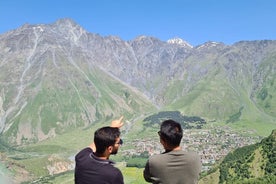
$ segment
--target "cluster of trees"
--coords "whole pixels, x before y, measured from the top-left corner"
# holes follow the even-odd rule
[[[268,175],[269,176],[265,176],[260,178],[254,178],[243,180],[238,180],[240,181],[235,180],[231,180],[227,181],[227,184],[272,184],[276,183],[276,176]]]
[[[159,125],[162,121],[166,120],[171,119],[180,123],[184,129],[190,129],[194,128],[201,129],[204,124],[206,124],[206,121],[203,119],[197,116],[187,116],[183,115],[178,111],[163,111],[156,114],[149,116],[142,121],[146,122],[145,126],[153,126],[157,124]]]
[[[139,155],[133,155],[127,158],[125,158],[126,162],[127,162],[126,165],[127,167],[131,167],[144,168],[146,164],[148,157],[149,159],[149,155],[148,151],[146,151],[144,152]]]
[[[128,159],[126,165],[127,167],[131,167],[144,168],[146,164],[147,160],[148,159],[143,157],[137,156],[132,156],[132,157]]]
[[[239,110],[239,112],[230,116],[228,120],[225,122],[229,123],[233,123],[237,121],[238,121],[242,114],[242,111],[244,107],[241,107]]]
[[[265,174],[274,174],[272,175],[276,176],[276,128],[269,137],[265,138],[261,141],[261,143],[263,150],[262,154],[264,158],[268,158],[267,159],[265,170]]]
[[[240,148],[239,148],[232,152],[227,155],[222,162],[219,168],[220,170],[220,182],[223,183],[226,181],[231,180],[238,180],[246,178],[250,178],[249,167],[250,166],[246,163],[252,162],[254,158],[254,151],[257,147],[257,145],[249,145],[251,146],[247,146]],[[232,171],[231,173],[228,171]]]

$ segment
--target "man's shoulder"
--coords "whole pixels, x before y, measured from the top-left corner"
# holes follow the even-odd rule
[[[122,180],[123,176],[121,170],[113,165],[114,164],[105,164],[105,166],[103,167],[101,167],[101,171],[99,171],[108,178],[112,178],[118,180],[116,179]]]
[[[200,156],[197,152],[191,151],[187,152],[186,151],[186,155],[191,158],[198,159],[200,159]]]
[[[113,165],[111,163],[110,165],[114,173],[121,174],[122,174],[121,170]]]
[[[89,147],[87,147],[83,149],[76,154],[75,158],[81,157],[85,155],[89,154],[93,152],[91,148]]]
[[[161,153],[159,154],[152,155],[149,157],[149,161],[152,161],[150,162],[154,161],[158,161],[162,160],[167,156],[165,154]]]
[[[178,153],[181,154],[188,159],[193,160],[199,160],[200,159],[200,155],[196,152],[194,151],[186,151],[182,150]]]

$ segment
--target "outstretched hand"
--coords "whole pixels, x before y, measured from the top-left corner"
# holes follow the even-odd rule
[[[123,125],[124,124],[122,120],[123,120],[124,117],[122,115],[119,119],[115,120],[112,121],[110,127],[121,128]]]

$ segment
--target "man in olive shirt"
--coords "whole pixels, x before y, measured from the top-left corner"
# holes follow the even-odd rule
[[[149,182],[156,184],[194,184],[198,183],[199,175],[201,171],[201,166],[202,166],[200,157],[197,153],[193,152],[187,152],[182,150],[180,146],[181,140],[183,136],[183,131],[181,126],[179,123],[172,120],[167,120],[162,123],[160,129],[158,133],[160,137],[160,143],[164,146],[165,152],[161,154],[151,156],[148,160],[144,170],[144,179]]]

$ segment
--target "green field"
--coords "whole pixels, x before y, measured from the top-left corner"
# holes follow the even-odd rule
[[[124,178],[124,182],[127,184],[145,184],[148,183],[144,181],[143,174],[143,169],[136,168],[130,167],[126,167],[118,166],[121,170],[123,174]],[[34,182],[32,182],[37,184],[39,183],[43,183],[62,184],[73,184],[74,182],[74,174],[73,170],[68,172],[52,176],[47,176],[39,179]],[[24,182],[26,184],[30,182]]]

